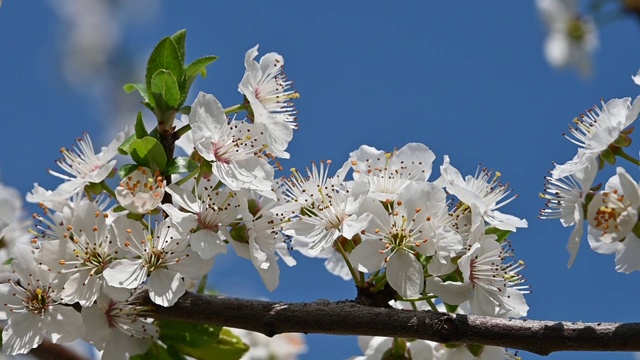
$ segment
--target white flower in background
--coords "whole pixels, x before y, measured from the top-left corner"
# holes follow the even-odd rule
[[[231,240],[227,227],[235,221],[239,214],[239,205],[235,193],[222,189],[216,190],[214,184],[206,185],[198,197],[191,192],[173,184],[168,186],[166,190],[172,195],[173,200],[181,210],[170,204],[163,204],[162,208],[169,214],[172,220],[188,238],[192,249],[205,259],[209,259],[219,253],[226,253],[227,247],[225,240]]]
[[[628,175],[624,169],[619,167],[616,175],[608,181],[603,192],[598,192],[590,204],[587,213],[587,218],[589,223],[588,232],[588,240],[591,247],[596,252],[606,254],[616,253],[616,270],[622,272],[629,273],[636,270],[640,270],[640,258],[638,254],[640,250],[640,239],[631,231],[639,219],[637,210],[640,205],[640,193],[637,183]]]
[[[118,133],[114,140],[107,147],[103,147],[101,152],[96,154],[90,138],[88,134],[84,134],[84,138],[77,139],[78,146],[73,148],[71,151],[65,148],[60,149],[64,157],[56,162],[69,176],[50,170],[49,173],[66,181],[54,191],[69,196],[80,190],[86,185],[90,183],[99,183],[105,179],[113,169],[116,163],[113,159],[118,153],[117,149],[130,134],[128,127],[122,132]]]
[[[434,342],[418,339],[409,341],[401,338],[397,340],[401,348],[406,348],[404,354],[398,354],[393,352],[394,340],[393,338],[384,337],[358,336],[358,344],[364,355],[351,357],[349,360],[376,360],[392,358],[405,359],[411,359],[430,360],[441,359],[440,355],[444,346]]]
[[[305,340],[304,334],[298,333],[288,333],[278,334],[272,337],[268,337],[263,334],[242,329],[229,328],[235,334],[241,338],[241,340],[250,346],[249,351],[242,356],[241,360],[296,360],[300,354],[306,353],[308,349]]]
[[[14,249],[12,267],[19,280],[19,283],[12,282],[0,284],[0,317],[9,321],[2,334],[3,344],[2,349],[5,354],[10,355],[26,353],[40,344],[46,337],[55,343],[67,343],[79,338],[85,333],[80,313],[71,307],[63,305],[64,300],[61,296],[62,289],[65,284],[64,277],[39,266],[33,259],[33,251],[30,246],[18,244]]]
[[[284,225],[288,220],[288,216],[275,211],[279,203],[275,200],[263,197],[246,189],[238,193],[242,223],[233,228],[230,243],[238,255],[251,260],[269,291],[273,291],[278,286],[280,273],[276,253],[280,254],[289,266],[295,265],[295,260],[289,255],[282,230]]]
[[[514,216],[501,213],[497,209],[507,204],[517,197],[515,195],[510,198],[499,203],[503,198],[509,194],[511,190],[505,185],[500,184],[498,180],[500,176],[499,172],[492,178],[492,173],[486,169],[482,169],[482,171],[474,176],[467,176],[463,178],[459,171],[451,165],[449,157],[445,154],[443,164],[440,168],[441,176],[435,183],[441,186],[446,186],[447,191],[455,196],[461,201],[468,205],[472,204],[476,206],[484,219],[491,225],[501,230],[516,231],[516,228],[527,227],[527,221]]]
[[[186,290],[183,277],[189,279],[198,280],[210,269],[213,263],[213,259],[203,259],[194,251],[189,248],[187,239],[179,235],[173,225],[167,220],[157,224],[153,236],[138,222],[122,217],[113,221],[119,247],[129,249],[129,257],[112,262],[108,268],[104,270],[104,277],[109,285],[129,289],[133,289],[148,280],[147,285],[150,299],[157,304],[165,307],[172,306]]]
[[[637,75],[632,76],[632,80],[633,80],[635,84],[640,86],[640,70],[637,70],[639,71],[635,74]]]
[[[103,351],[101,360],[113,360],[126,359],[133,355],[144,353],[148,350],[153,341],[157,340],[159,333],[158,328],[146,317],[151,315],[149,308],[139,305],[140,301],[138,294],[134,294],[124,301],[116,301],[103,294],[98,298],[96,303],[91,306],[82,309],[82,317],[86,330],[83,338],[94,345],[98,350]]]
[[[155,174],[151,169],[140,166],[121,181],[119,185],[115,190],[116,197],[119,204],[132,213],[139,214],[144,214],[158,207],[162,200],[164,195],[166,182],[163,178],[156,170]]]
[[[484,226],[480,225],[473,230],[469,251],[458,260],[458,266],[463,278],[463,282],[442,281],[439,277],[427,277],[427,291],[436,294],[446,303],[457,305],[469,300],[473,314],[502,317],[517,317],[526,316],[528,309],[523,293],[528,293],[528,286],[522,284],[525,280],[519,272],[525,267],[522,261],[502,263],[507,257],[512,256],[508,248],[508,243],[499,244],[492,236],[484,235]]]
[[[336,184],[328,184],[323,188],[318,188],[314,191],[320,194],[311,207],[305,207],[300,216],[287,226],[286,235],[304,238],[310,242],[309,252],[317,254],[334,244],[335,240],[340,236],[350,239],[366,227],[372,217],[370,213],[360,211],[360,207],[367,200],[368,184],[363,181],[356,181],[351,185],[346,183]]]
[[[540,219],[559,219],[563,226],[575,226],[571,234],[567,248],[570,254],[570,258],[568,262],[568,267],[571,267],[576,257],[580,244],[584,229],[584,210],[585,198],[593,184],[598,168],[596,159],[591,157],[584,167],[576,169],[577,171],[560,178],[549,177],[545,177],[546,181],[544,192],[539,195],[546,200],[546,208],[540,211]]]
[[[261,58],[259,63],[254,60],[258,53],[258,45],[247,51],[245,57],[245,64],[246,70],[237,90],[247,98],[251,109],[249,116],[265,135],[268,147],[267,151],[280,158],[289,158],[289,154],[285,151],[293,136],[293,129],[297,128],[297,112],[290,100],[300,97],[297,92],[288,90],[291,84],[283,72],[284,60],[282,56],[276,53],[268,53]]]
[[[62,223],[65,231],[62,236],[54,240],[44,240],[39,243],[41,249],[35,253],[35,260],[39,263],[60,274],[64,274],[68,276],[62,295],[67,303],[79,302],[83,306],[90,306],[107,286],[103,276],[103,270],[108,267],[122,249],[118,247],[113,230],[107,221],[109,214],[102,212],[96,204],[85,199],[74,209],[67,208],[67,214],[71,217]]]
[[[372,273],[386,266],[386,277],[390,285],[404,298],[419,296],[424,289],[424,269],[414,254],[415,250],[425,256],[434,256],[434,261],[440,261],[440,251],[450,256],[462,248],[462,238],[452,230],[446,231],[439,222],[442,215],[446,216],[446,196],[443,190],[434,184],[424,182],[409,184],[401,191],[394,203],[383,203],[373,199],[367,203],[366,210],[374,216],[361,235],[363,241],[350,253],[350,261],[361,271]]]
[[[0,221],[4,224],[0,230],[0,238],[3,244],[0,250],[0,263],[10,258],[11,250],[17,243],[28,244],[33,235],[28,233],[28,229],[32,224],[32,220],[26,217],[24,211],[22,198],[19,192],[14,188],[0,184]]]
[[[578,12],[575,0],[537,0],[536,5],[545,23],[548,32],[544,47],[545,56],[550,65],[557,68],[563,68],[569,66],[576,66],[583,76],[589,76],[592,72],[590,55],[598,48],[598,36],[595,24],[591,18],[582,16]]]
[[[587,218],[589,226],[588,235],[595,242],[601,242],[610,243],[623,240],[631,231],[636,224],[638,219],[638,207],[640,207],[640,191],[637,184],[626,172],[623,167],[617,167],[617,174],[609,180],[605,186],[605,190],[597,193],[589,204],[587,211]]]
[[[199,154],[207,160],[211,162],[213,174],[232,190],[237,191],[243,188],[255,190],[274,199],[275,195],[271,189],[274,175],[273,169],[261,154],[265,148],[263,140],[258,131],[252,131],[251,124],[236,121],[229,123],[222,107],[216,98],[212,95],[201,92],[193,103],[189,119],[192,128],[194,145]]]
[[[556,178],[563,177],[572,173],[585,166],[591,157],[598,157],[602,151],[606,150],[621,134],[621,132],[631,125],[637,118],[640,111],[640,97],[636,98],[632,103],[630,97],[610,100],[606,103],[602,102],[602,110],[595,106],[585,114],[579,117],[574,119],[575,126],[569,128],[569,135],[564,135],[567,139],[581,148],[573,159],[562,165],[557,165],[552,172],[552,176]]]
[[[315,162],[312,162],[311,169],[306,168],[307,177],[303,177],[297,169],[293,168],[291,170],[292,175],[288,178],[283,180],[279,183],[282,196],[287,203],[283,208],[290,211],[297,212],[306,207],[313,207],[315,202],[319,203],[323,203],[323,195],[322,190],[330,187],[337,186],[344,181],[346,175],[349,170],[350,166],[349,162],[345,162],[332,178],[328,174],[332,160],[326,161],[320,161],[320,166],[317,166]]]
[[[350,153],[350,161],[354,171],[353,176],[355,180],[368,180],[370,187],[369,196],[381,201],[396,199],[398,193],[409,183],[426,181],[431,174],[433,161],[435,157],[434,153],[425,145],[418,143],[409,143],[400,149],[390,153],[385,152],[363,144],[358,150]]]

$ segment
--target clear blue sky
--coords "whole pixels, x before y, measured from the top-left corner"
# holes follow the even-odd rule
[[[363,143],[389,151],[408,142],[423,142],[437,154],[436,170],[446,153],[464,174],[474,173],[478,163],[500,171],[519,197],[504,211],[529,220],[529,226],[510,237],[517,256],[527,262],[526,277],[534,292],[527,296],[531,319],[582,321],[640,321],[637,310],[640,275],[615,273],[613,257],[592,253],[585,242],[572,269],[565,268],[568,257],[565,248],[570,231],[555,221],[542,221],[535,218],[543,203],[538,196],[552,161],[563,162],[572,157],[576,148],[561,136],[571,119],[604,99],[638,95],[640,90],[629,78],[640,68],[640,26],[630,18],[613,23],[600,31],[601,45],[594,58],[594,77],[584,80],[574,71],[558,71],[549,67],[543,56],[544,27],[531,1],[456,2],[404,2],[400,5],[386,1],[353,2],[328,0],[319,2],[210,1],[192,2],[160,1],[154,18],[122,27],[122,48],[141,72],[144,60],[158,39],[187,27],[187,57],[191,60],[211,53],[220,56],[206,80],[198,80],[194,89],[215,94],[226,107],[241,101],[237,87],[244,70],[244,51],[259,43],[261,54],[274,50],[285,56],[286,73],[302,96],[297,103],[300,127],[289,148],[293,159],[283,163],[285,168],[304,168],[312,161],[331,159],[338,165]],[[0,10],[0,104],[3,109],[0,152],[1,181],[26,193],[35,181],[50,189],[59,183],[45,171],[54,167],[60,146],[71,146],[83,132],[88,132],[97,144],[104,146],[116,103],[95,98],[93,89],[70,88],[59,68],[64,54],[58,42],[70,36],[53,9],[54,2],[5,0]],[[215,263],[210,280],[217,290],[231,295],[285,301],[338,300],[355,298],[355,286],[325,272],[321,261],[302,259],[295,268],[282,267],[280,288],[269,294],[249,261],[235,260],[232,252]],[[307,336],[310,352],[301,359],[340,359],[359,354],[355,337],[319,336]],[[630,354],[558,353],[548,359],[632,359]],[[111,74],[129,81],[141,81],[122,74]],[[639,179],[639,171],[627,166],[631,175]],[[540,358],[532,354],[520,353],[526,359]]]

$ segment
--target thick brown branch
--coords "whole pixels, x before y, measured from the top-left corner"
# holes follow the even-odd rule
[[[544,321],[499,319],[491,317],[443,314],[430,311],[415,311],[363,306],[349,301],[333,302],[322,300],[310,303],[282,303],[186,293],[172,308],[153,306],[157,318],[171,319],[241,328],[262,333],[269,336],[287,332],[317,333],[341,335],[361,335],[416,338],[445,343],[472,343],[499,346],[523,350],[543,355],[558,351],[640,351],[640,323],[579,323]]]

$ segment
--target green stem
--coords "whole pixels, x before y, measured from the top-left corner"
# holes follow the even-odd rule
[[[348,255],[343,248],[340,242],[340,241],[335,240],[333,244],[336,244],[336,248],[339,252],[345,261],[346,264],[351,274],[356,286],[358,287],[362,286],[363,282],[360,282],[360,277],[356,271],[351,263]]]
[[[428,303],[432,311],[437,312],[439,312],[436,305],[435,304],[432,300],[431,298],[427,297],[424,300]]]
[[[191,130],[191,126],[192,125],[188,124],[178,129],[173,133],[173,137],[176,141],[182,137],[185,134]]]
[[[116,199],[116,197],[115,193],[106,182],[105,180],[104,180],[100,182],[100,183],[102,190],[103,190],[109,194],[113,199]]]
[[[616,152],[615,150],[615,155],[619,157],[628,161],[637,166],[640,166],[640,160],[634,158],[625,152],[622,148],[618,148]]]
[[[200,173],[200,169],[198,167],[197,169],[193,171],[188,174],[183,178],[179,180],[175,183],[178,186],[180,186],[187,182],[187,181]]]
[[[374,293],[379,291],[383,289],[387,283],[386,273],[384,273],[378,278],[376,278],[376,286],[370,291]]]
[[[224,110],[225,114],[237,113],[238,112],[247,110],[245,104],[238,104],[225,109]]]

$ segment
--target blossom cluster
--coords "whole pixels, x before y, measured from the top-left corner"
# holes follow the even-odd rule
[[[596,174],[608,164],[615,164],[617,159],[627,160],[637,167],[640,162],[625,152],[631,143],[632,125],[636,120],[640,112],[640,96],[634,100],[627,97],[612,99],[574,119],[574,126],[569,128],[569,133],[564,136],[578,147],[576,155],[570,160],[562,164],[557,164],[546,178],[545,191],[540,195],[547,200],[546,206],[540,213],[540,217],[546,219],[559,219],[564,227],[574,226],[567,248],[570,254],[569,267],[573,264],[584,234],[585,222],[587,226],[587,238],[589,245],[594,251],[604,254],[615,254],[616,271],[629,273],[640,269],[640,261],[637,254],[640,249],[640,233],[638,229],[638,209],[640,205],[640,184],[622,167],[616,167],[616,174],[610,177],[602,189],[602,184],[596,184]]]
[[[256,61],[257,46],[245,54],[246,71],[238,87],[243,102],[225,109],[215,96],[200,91],[183,119],[170,122],[163,118],[163,128],[190,157],[166,159],[167,150],[153,151],[160,143],[137,122],[133,132],[128,127],[97,153],[88,134],[77,140],[77,147],[61,150],[60,172],[48,171],[65,181],[52,191],[36,185],[26,198],[42,208],[29,238],[12,247],[11,278],[0,285],[0,317],[9,321],[3,331],[3,351],[7,354],[26,353],[46,339],[59,344],[82,338],[103,352],[103,359],[118,359],[144,352],[160,339],[160,329],[150,307],[141,299],[147,296],[157,306],[170,307],[209,272],[216,257],[226,253],[230,244],[236,254],[251,261],[270,292],[279,285],[279,260],[292,267],[296,262],[289,252],[292,247],[304,255],[326,259],[327,270],[347,280],[353,280],[363,298],[384,291],[390,300],[422,301],[436,311],[435,298],[449,305],[449,311],[467,308],[467,313],[500,317],[520,317],[528,314],[522,262],[514,261],[508,234],[527,226],[527,221],[499,211],[516,197],[500,182],[501,174],[480,167],[474,175],[463,176],[445,155],[437,179],[431,179],[436,156],[427,146],[414,142],[388,153],[365,144],[351,153],[334,175],[330,173],[331,161],[314,162],[304,173],[293,168],[291,176],[276,179],[277,159],[289,158],[288,147],[297,126],[297,112],[292,101],[299,97],[283,72],[284,58],[273,52]],[[6,231],[17,224],[9,212],[0,214],[0,223]],[[135,164],[117,164],[118,151],[130,154]],[[493,352],[489,347],[474,350],[476,354]],[[110,185],[117,172],[120,178],[113,190]],[[293,353],[305,350],[298,340]]]

